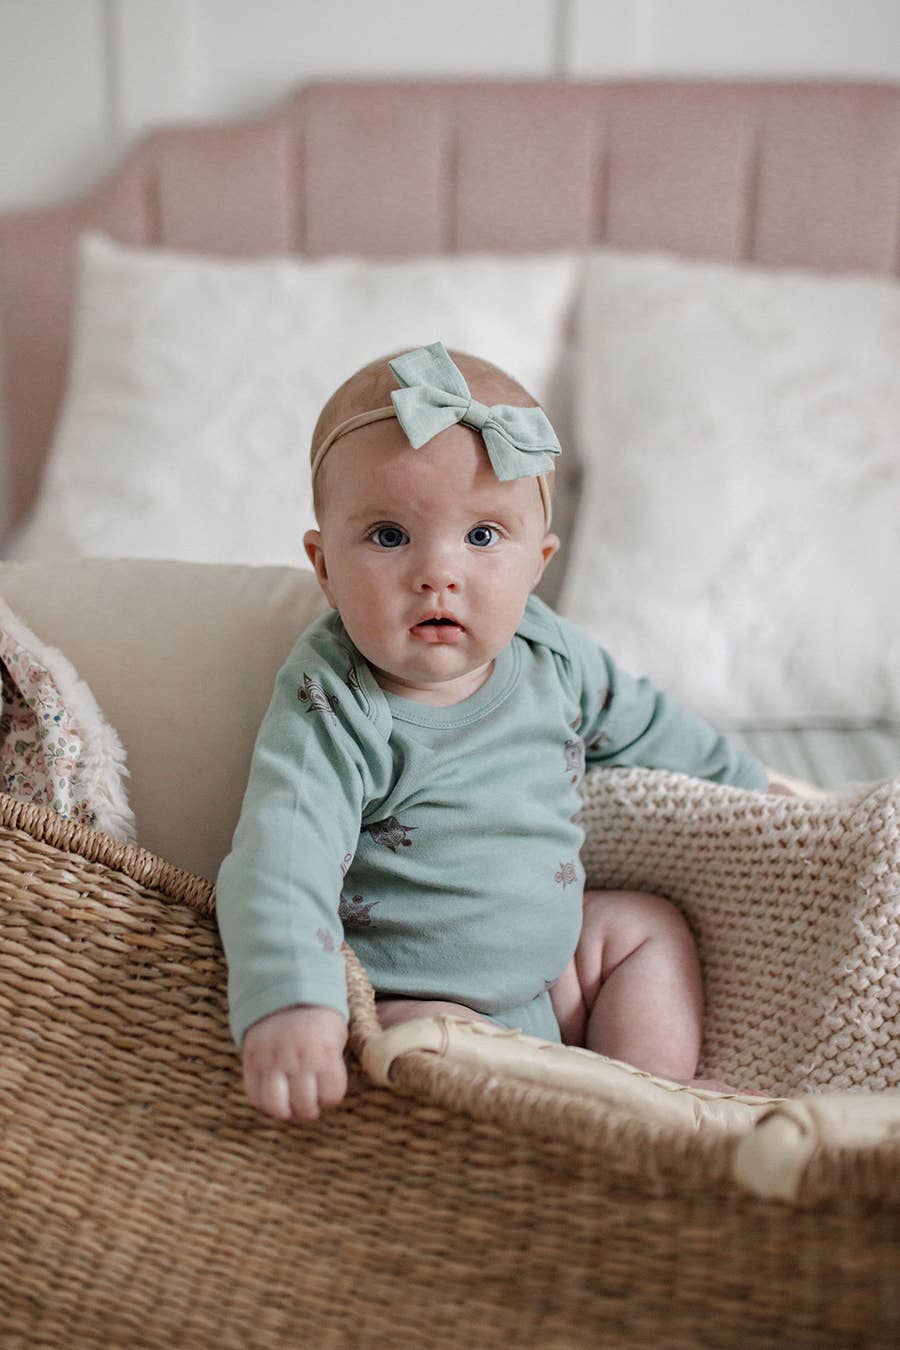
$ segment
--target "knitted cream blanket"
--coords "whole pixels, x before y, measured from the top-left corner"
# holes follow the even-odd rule
[[[582,819],[587,835],[583,855],[589,885],[602,888],[634,888],[664,894],[679,906],[692,926],[703,961],[706,1005],[702,1074],[775,1095],[900,1086],[900,778],[851,795],[818,800],[773,796],[709,784],[674,773],[630,769],[593,772],[585,780]]]

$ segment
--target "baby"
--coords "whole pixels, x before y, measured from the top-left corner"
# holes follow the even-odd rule
[[[303,633],[281,671],[257,741],[241,817],[218,879],[218,918],[228,960],[231,1028],[243,1052],[245,1086],[252,1102],[278,1119],[312,1120],[344,1096],[347,1011],[341,943],[344,932],[373,981],[382,1026],[441,1013],[492,1021],[546,1039],[581,1045],[666,1077],[689,1082],[697,1071],[702,1025],[701,979],[694,944],[680,912],[662,898],[637,892],[584,892],[578,786],[586,766],[635,765],[677,770],[723,783],[764,789],[764,768],[671,698],[619,669],[605,652],[531,594],[560,542],[549,530],[553,460],[560,447],[546,416],[522,387],[491,364],[435,344],[357,371],[329,400],[313,433],[312,472],[319,529],[307,532],[304,545],[332,610]]]

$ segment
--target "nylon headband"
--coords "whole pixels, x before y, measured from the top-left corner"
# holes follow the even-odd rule
[[[358,414],[338,424],[311,452],[311,481],[314,482],[323,461],[334,443],[343,436],[366,425],[391,418],[398,419],[394,406],[385,406]],[[552,516],[552,502],[546,475],[539,475],[537,481],[545,516],[545,528],[549,530]]]

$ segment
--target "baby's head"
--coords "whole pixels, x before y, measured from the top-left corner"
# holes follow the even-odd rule
[[[553,454],[559,449],[547,420],[525,388],[488,361],[434,345],[398,358],[380,358],[357,371],[329,398],[317,422],[312,443],[313,492],[319,530],[309,531],[303,540],[324,592],[383,687],[422,702],[445,704],[461,701],[489,678],[494,658],[513,636],[530,593],[559,544],[549,527]]]
[[[324,504],[324,480],[328,472],[324,467],[330,447],[328,443],[335,430],[350,420],[373,411],[391,408],[391,395],[401,386],[389,363],[400,353],[373,360],[351,375],[327,400],[318,418],[311,441],[311,463],[313,502],[317,520],[321,522]],[[519,382],[491,362],[471,354],[452,350],[447,353],[464,379],[473,398],[483,404],[538,408],[538,402]],[[550,508],[553,492],[553,470],[537,478],[548,529],[550,524]],[[324,457],[320,459],[323,446],[328,446]]]

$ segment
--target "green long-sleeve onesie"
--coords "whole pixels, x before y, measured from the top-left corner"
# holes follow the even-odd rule
[[[533,1031],[547,1023],[549,988],[573,955],[580,929],[584,875],[578,856],[584,833],[574,821],[585,764],[660,767],[739,786],[764,787],[767,777],[761,765],[667,695],[618,669],[606,653],[536,598],[530,598],[521,624],[482,688],[457,706],[432,707],[383,692],[333,610],[306,629],[278,676],[273,698],[258,735],[241,817],[217,881],[217,915],[228,961],[231,1027],[239,1045],[248,1026],[270,1012],[303,1002],[347,1012],[341,941],[344,931],[379,993],[452,1000]],[[543,1010],[537,1021],[518,1014],[532,1005]]]

